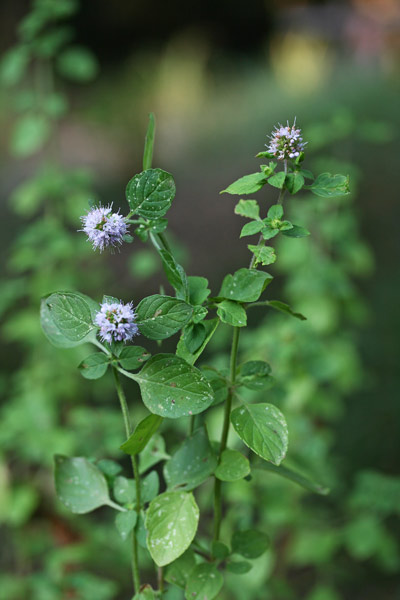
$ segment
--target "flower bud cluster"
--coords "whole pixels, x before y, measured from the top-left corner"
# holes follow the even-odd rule
[[[268,151],[280,160],[297,158],[304,149],[306,144],[301,136],[301,129],[296,128],[296,119],[291,127],[287,120],[287,126],[283,126],[279,123],[279,127],[275,127],[275,129],[269,137],[270,141],[268,145],[266,145]]]

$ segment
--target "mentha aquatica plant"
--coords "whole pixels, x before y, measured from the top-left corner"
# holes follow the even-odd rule
[[[265,298],[264,292],[274,277],[261,268],[276,262],[276,251],[269,241],[279,235],[300,239],[309,235],[307,229],[284,218],[284,202],[287,193],[292,196],[304,189],[324,198],[348,194],[347,176],[324,173],[316,177],[303,167],[305,143],[296,124],[276,127],[266,150],[256,156],[269,160],[258,172],[243,176],[223,191],[240,197],[234,212],[248,220],[239,237],[258,236],[256,243],[249,244],[250,265],[225,276],[218,293],[211,295],[206,277],[188,276],[173,254],[164,233],[167,227],[166,215],[176,194],[172,174],[151,167],[155,125],[151,114],[146,140],[142,172],[131,178],[126,190],[128,209],[126,216],[113,212],[112,205],[92,207],[82,219],[83,229],[96,251],[133,241],[127,227],[134,225],[133,235],[153,244],[160,258],[167,279],[174,291],[174,296],[156,293],[141,300],[130,298],[127,302],[105,295],[100,304],[79,292],[55,292],[42,299],[41,316],[44,333],[56,347],[66,348],[86,343],[92,343],[99,351],[88,356],[79,366],[82,375],[89,379],[98,379],[111,369],[122,411],[126,438],[120,449],[131,457],[133,479],[120,476],[121,467],[115,463],[111,470],[81,457],[56,456],[56,488],[59,499],[74,513],[85,513],[105,505],[117,511],[116,525],[123,538],[132,537],[132,566],[135,600],[162,598],[167,585],[183,587],[186,599],[211,600],[221,592],[226,572],[245,573],[253,567],[251,561],[264,553],[269,544],[267,532],[246,528],[233,532],[229,540],[221,537],[223,506],[229,503],[224,483],[247,478],[259,464],[318,493],[326,493],[326,489],[305,479],[282,463],[287,453],[290,433],[284,416],[276,405],[242,400],[240,390],[266,391],[273,383],[270,364],[256,359],[240,363],[239,337],[241,329],[247,326],[247,312],[256,307],[278,310],[298,319],[306,319],[283,301]],[[162,452],[151,462],[147,451],[165,420],[190,418],[187,435],[172,456]],[[220,324],[231,329],[232,339],[229,364],[222,369],[211,364],[201,365],[201,356]],[[134,380],[139,386],[142,400],[149,413],[143,420],[134,424],[122,384],[122,376]],[[161,341],[180,333],[175,353],[157,353],[151,357],[147,349],[132,342],[145,339]],[[223,420],[219,439],[208,439],[207,416],[218,405],[223,405]],[[278,189],[277,202],[267,209],[255,199],[241,198],[258,193],[266,184]],[[197,488],[210,478],[214,481],[213,506],[199,507]],[[148,549],[157,571],[157,576],[146,572],[146,581],[139,569],[139,554]],[[228,436],[231,424],[237,435],[234,447],[228,447]],[[162,479],[155,464],[164,463]]]

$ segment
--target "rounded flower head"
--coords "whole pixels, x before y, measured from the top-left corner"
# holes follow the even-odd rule
[[[98,248],[102,251],[108,246],[116,246],[122,244],[123,238],[128,233],[128,226],[123,216],[112,211],[112,204],[105,206],[99,206],[91,209],[87,215],[81,217],[83,227],[82,231],[86,233],[90,242],[92,242],[94,251]]]
[[[100,328],[100,339],[109,343],[119,341],[125,342],[130,340],[139,333],[138,328],[135,322],[136,316],[132,303],[124,304],[122,302],[108,303],[106,302],[101,304],[101,309],[96,313],[95,322]]]
[[[296,120],[295,118],[293,125],[289,127],[289,123],[287,120],[287,126],[283,126],[279,123],[279,127],[275,127],[275,129],[269,137],[270,141],[268,145],[266,145],[268,151],[280,160],[297,158],[304,149],[306,144],[301,136],[301,129],[296,129]]]

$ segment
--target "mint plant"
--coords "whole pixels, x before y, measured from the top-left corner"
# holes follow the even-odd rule
[[[151,114],[145,143],[143,171],[132,178],[126,187],[127,211],[125,216],[113,211],[112,206],[92,205],[82,219],[83,229],[95,250],[113,249],[138,237],[153,244],[160,258],[167,280],[174,291],[174,296],[159,292],[142,299],[132,298],[124,300],[105,295],[100,303],[79,292],[57,291],[43,298],[41,305],[41,322],[44,333],[55,347],[68,348],[90,343],[98,349],[81,362],[79,369],[86,379],[98,379],[111,370],[122,413],[126,438],[120,451],[130,456],[133,478],[122,476],[120,464],[106,459],[95,463],[83,457],[55,456],[56,491],[62,503],[74,513],[86,513],[105,505],[116,511],[115,524],[123,538],[132,537],[132,571],[135,599],[162,598],[167,585],[183,588],[187,599],[210,600],[218,595],[224,584],[224,571],[246,574],[252,567],[251,561],[264,553],[269,545],[268,533],[254,528],[236,530],[228,540],[220,535],[225,505],[230,499],[223,497],[224,483],[251,477],[251,471],[261,463],[268,469],[316,493],[327,494],[325,487],[306,478],[282,463],[288,451],[289,433],[284,414],[272,403],[243,401],[241,390],[267,391],[273,384],[270,364],[259,360],[240,361],[240,330],[247,326],[247,312],[256,306],[274,309],[301,320],[306,318],[281,300],[267,299],[262,296],[274,277],[260,268],[276,262],[276,251],[268,242],[279,235],[302,239],[310,234],[303,226],[285,219],[284,202],[287,191],[291,197],[304,189],[327,199],[348,194],[348,177],[324,173],[316,177],[303,167],[305,144],[297,125],[276,128],[265,151],[256,156],[268,160],[258,172],[242,177],[223,191],[238,197],[258,194],[267,184],[279,190],[276,203],[268,208],[256,200],[239,198],[234,212],[249,220],[243,227],[240,237],[259,236],[255,243],[249,245],[249,266],[240,268],[224,278],[218,294],[212,296],[206,277],[188,276],[176,259],[166,238],[167,214],[175,195],[173,175],[152,166],[155,124]],[[198,361],[221,323],[231,329],[230,362],[223,368]],[[183,418],[190,420],[187,435],[173,456],[151,446],[164,422]],[[123,385],[124,377],[138,383],[142,400],[149,413],[142,421],[134,423]],[[201,513],[194,491],[209,479],[214,479],[212,526],[208,509]],[[222,403],[224,415],[219,439],[209,439],[206,414]],[[151,356],[142,339],[154,340],[159,344],[180,332],[175,353],[160,352]],[[158,588],[154,589],[154,578],[144,581],[140,569],[140,556],[149,554],[157,569]],[[234,447],[228,447],[228,436],[231,424],[238,437]],[[164,462],[161,481],[159,462]]]

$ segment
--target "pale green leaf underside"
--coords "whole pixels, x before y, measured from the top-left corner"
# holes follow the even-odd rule
[[[96,332],[96,328],[93,322],[96,312],[100,309],[99,305],[90,298],[77,292],[56,292],[42,299],[40,312],[41,324],[43,330],[46,336],[54,346],[64,348],[73,347],[95,339]]]
[[[91,511],[99,507],[110,503],[108,488],[106,480],[102,472],[93,464],[83,457],[68,457],[60,455],[55,455],[55,482],[57,494],[62,503],[74,513],[83,514]]]

